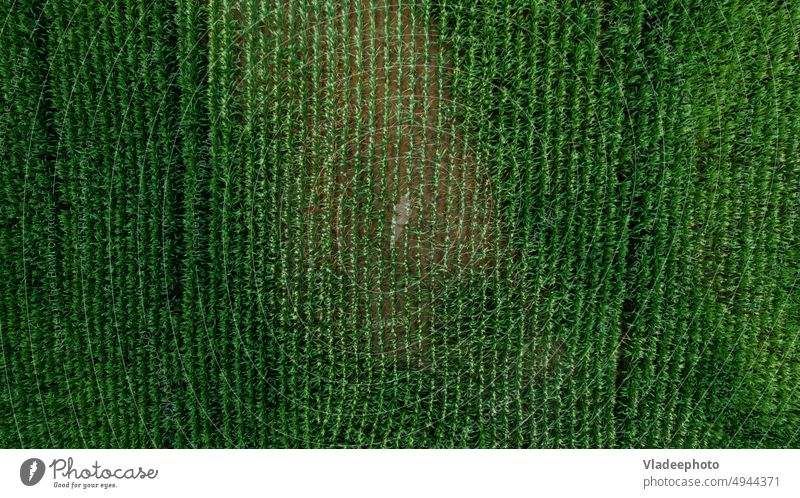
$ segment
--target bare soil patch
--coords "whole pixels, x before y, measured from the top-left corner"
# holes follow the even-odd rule
[[[426,23],[424,12],[412,12],[410,5],[393,0],[374,5],[367,0],[340,1],[335,12],[308,12],[306,32],[292,35],[307,37],[301,54],[305,93],[285,96],[303,106],[303,152],[307,170],[304,227],[295,227],[294,236],[303,239],[302,259],[310,273],[330,271],[347,277],[350,299],[357,299],[364,311],[355,322],[346,324],[355,331],[370,331],[365,347],[400,368],[420,368],[428,364],[431,308],[444,286],[459,285],[461,275],[489,272],[500,246],[494,200],[489,176],[470,147],[458,118],[459,104],[450,102],[449,82],[452,77],[435,26]],[[319,334],[341,332],[321,323]],[[277,36],[270,29],[262,28],[263,36]],[[338,309],[339,322],[346,321]]]

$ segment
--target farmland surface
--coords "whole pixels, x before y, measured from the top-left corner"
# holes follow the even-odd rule
[[[800,2],[765,0],[494,0],[7,0],[0,13],[0,447],[578,447],[799,447],[800,431]]]

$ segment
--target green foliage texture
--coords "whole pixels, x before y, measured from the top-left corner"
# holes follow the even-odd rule
[[[5,0],[0,15],[0,447],[354,447],[617,448],[650,447],[799,447],[800,429],[800,2],[765,0],[118,0]],[[398,224],[396,204],[405,191],[410,207],[408,225]]]

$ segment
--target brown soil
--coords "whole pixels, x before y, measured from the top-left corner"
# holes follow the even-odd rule
[[[334,16],[309,16],[308,32],[297,36],[318,37],[319,47],[302,54],[309,93],[288,98],[308,101],[307,109],[320,108],[320,116],[304,115],[307,170],[311,173],[307,188],[312,196],[305,211],[305,259],[315,272],[326,268],[349,279],[353,293],[368,309],[357,328],[371,330],[371,351],[401,368],[420,368],[428,364],[431,305],[442,286],[458,285],[460,274],[488,271],[498,251],[495,207],[489,179],[475,155],[469,148],[457,116],[459,108],[450,104],[447,86],[451,79],[435,27],[425,24],[422,12],[412,13],[409,7],[390,0],[370,10],[371,2],[364,0],[343,0]]]

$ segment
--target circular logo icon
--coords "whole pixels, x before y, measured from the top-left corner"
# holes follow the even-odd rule
[[[37,458],[30,458],[22,463],[20,470],[20,478],[23,484],[27,486],[33,486],[40,482],[40,481],[44,475],[45,469],[45,465],[43,461]]]

